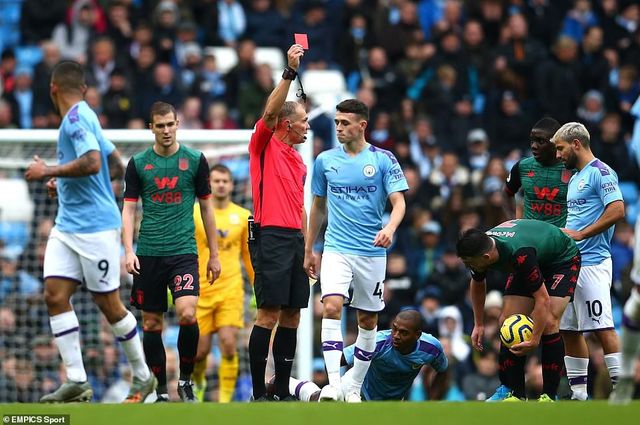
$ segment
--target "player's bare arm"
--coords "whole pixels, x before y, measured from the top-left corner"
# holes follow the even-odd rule
[[[448,388],[448,377],[446,371],[440,373],[431,368],[425,373],[427,374],[426,378],[430,383],[427,389],[428,396],[428,400],[441,400],[443,399]]]
[[[515,345],[510,348],[510,351],[517,355],[525,355],[536,349],[539,344],[549,316],[551,315],[551,305],[550,298],[545,285],[542,284],[539,289],[532,294],[534,301],[534,307],[531,315],[534,325],[532,339]]]
[[[625,208],[623,200],[617,200],[610,203],[606,206],[604,211],[597,221],[581,230],[575,230],[563,228],[562,231],[574,240],[579,241],[590,238],[605,231],[620,220],[625,217]]]
[[[470,282],[470,295],[474,319],[474,326],[472,331],[471,340],[473,348],[479,351],[483,351],[483,346],[482,342],[484,337],[484,309],[486,293],[486,279],[478,280],[472,278]]]
[[[287,96],[292,80],[282,78],[267,100],[263,117],[264,122],[267,127],[272,129],[276,126],[277,118],[283,106]],[[304,54],[304,51],[301,45],[295,44],[289,48],[287,53],[288,67],[296,71],[299,67],[301,58]]]
[[[198,200],[200,207],[201,215],[207,239],[210,255],[207,265],[207,278],[209,279],[209,283],[212,284],[220,276],[221,270],[221,266],[218,253],[218,247],[216,234],[217,232],[213,204],[210,197],[200,198]]]
[[[61,165],[49,166],[40,158],[36,155],[25,173],[25,178],[30,181],[41,180],[47,177],[83,177],[96,174],[101,170],[101,163],[100,152],[96,150],[92,150],[87,152],[78,158],[68,163]]]
[[[391,244],[393,240],[393,237],[405,214],[406,209],[406,205],[403,192],[394,192],[389,195],[389,200],[392,206],[392,209],[389,221],[386,226],[377,233],[373,243],[374,246],[388,248]]]
[[[109,170],[110,180],[114,181],[115,180],[123,180],[125,173],[125,167],[122,161],[121,155],[117,149],[115,149],[108,155],[108,164]]]
[[[125,266],[128,273],[136,275],[139,275],[140,267],[139,261],[133,248],[133,237],[135,222],[137,203],[136,201],[129,201],[125,200],[123,205],[122,216],[122,240],[125,250]]]
[[[320,259],[313,251],[313,244],[318,235],[320,228],[326,217],[326,197],[314,196],[310,212],[309,223],[305,237],[305,245],[304,268],[308,276],[314,279],[317,279],[319,271]]]

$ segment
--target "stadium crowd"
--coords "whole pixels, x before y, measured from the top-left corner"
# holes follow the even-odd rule
[[[405,193],[407,214],[388,255],[384,310],[378,322],[382,330],[403,307],[416,306],[424,318],[424,330],[440,339],[450,360],[448,400],[483,400],[497,388],[498,320],[505,274],[489,273],[485,331],[489,349],[473,354],[468,338],[474,323],[468,293],[469,275],[453,248],[459,231],[473,227],[490,228],[513,216],[513,207],[503,188],[511,166],[528,154],[530,126],[546,114],[561,122],[580,121],[590,130],[593,152],[618,173],[627,207],[626,221],[617,224],[612,243],[614,316],[619,326],[621,308],[632,286],[629,282],[640,173],[630,149],[635,121],[630,109],[640,94],[640,4],[625,0],[320,0],[75,0],[71,1],[15,0],[0,3],[0,128],[56,128],[61,124],[48,95],[51,70],[62,58],[84,63],[90,84],[85,97],[105,128],[146,128],[149,106],[159,100],[178,107],[181,128],[228,129],[253,127],[275,82],[270,66],[256,61],[256,47],[287,49],[294,33],[307,33],[310,45],[301,70],[339,70],[348,90],[372,110],[367,139],[372,145],[391,150],[401,164],[410,189]],[[48,331],[46,308],[42,300],[42,257],[56,207],[41,185],[29,185],[36,210],[26,246],[2,246],[0,258],[0,401],[32,402],[61,383],[59,361]],[[122,360],[113,337],[83,291],[74,300],[83,329],[84,358],[97,401],[120,401],[128,391]],[[590,395],[604,399],[610,391],[607,372],[597,343],[591,348]],[[316,155],[334,145],[333,110],[311,119]],[[533,398],[541,392],[541,365],[534,355],[527,365],[527,388]],[[238,63],[225,73],[219,70],[219,60],[208,46],[227,46],[236,50]],[[169,376],[176,380],[175,336],[168,342]],[[318,384],[325,380],[320,344],[314,345]],[[235,398],[248,399],[248,376],[241,374]],[[314,313],[318,342],[322,307],[315,293]],[[348,315],[347,344],[355,339],[355,316]],[[425,399],[423,387],[416,384],[412,399]],[[130,287],[131,279],[122,266],[122,284]],[[640,390],[640,366],[636,378],[636,396]]]

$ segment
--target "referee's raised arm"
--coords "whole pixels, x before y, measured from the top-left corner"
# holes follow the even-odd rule
[[[287,53],[288,65],[283,72],[282,78],[268,98],[266,103],[264,112],[262,117],[267,127],[273,129],[277,121],[278,116],[284,104],[292,81],[296,78],[301,59],[304,53],[302,46],[294,43],[289,49]]]

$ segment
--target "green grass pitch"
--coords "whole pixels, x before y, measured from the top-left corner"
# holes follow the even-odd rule
[[[147,425],[194,425],[198,424],[221,425],[335,425],[340,424],[357,425],[361,424],[380,425],[464,425],[469,424],[550,425],[554,424],[571,425],[640,425],[640,400],[626,406],[610,406],[604,401],[564,402],[539,404],[535,402],[508,403],[454,402],[370,402],[357,405],[349,405],[342,403],[235,403],[224,405],[214,403],[198,404],[173,403],[158,405],[77,404],[57,405],[25,404],[0,404],[0,415],[6,424],[5,415],[14,414],[69,414],[71,425],[122,425],[126,424]]]

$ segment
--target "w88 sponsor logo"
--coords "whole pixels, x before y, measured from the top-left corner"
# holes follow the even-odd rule
[[[562,215],[562,205],[549,203],[531,201],[531,208],[532,212],[543,215],[548,216],[557,216]]]

